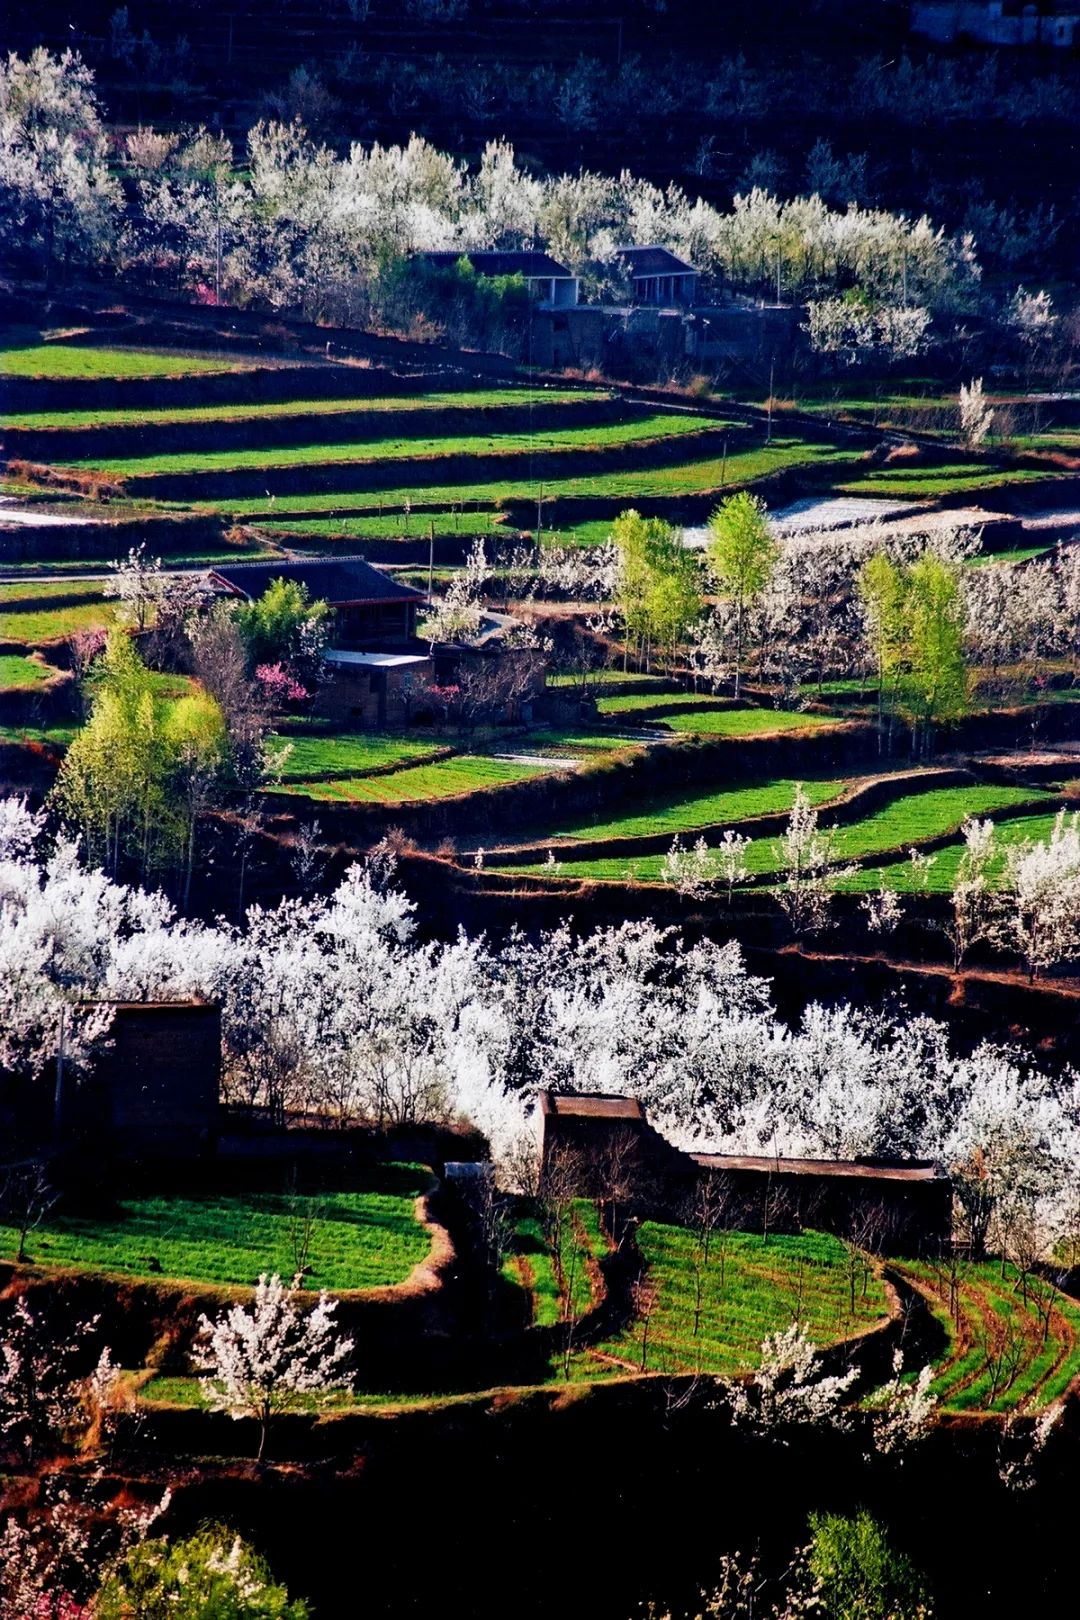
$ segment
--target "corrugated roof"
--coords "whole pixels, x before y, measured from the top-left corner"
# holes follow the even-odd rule
[[[557,262],[547,252],[533,251],[464,250],[430,252],[422,255],[428,262],[438,266],[451,266],[464,256],[468,259],[477,273],[490,276],[521,275],[526,279],[574,279],[572,272]]]
[[[219,566],[210,571],[210,578],[234,592],[253,600],[261,596],[269,584],[276,579],[285,579],[306,586],[312,600],[323,600],[338,606],[412,600],[418,602],[426,599],[423,593],[401,584],[391,576],[375,568],[359,556],[323,560],[238,563]]]
[[[618,256],[635,277],[700,274],[695,268],[664,247],[656,245],[648,246],[630,246],[622,246],[617,250]]]

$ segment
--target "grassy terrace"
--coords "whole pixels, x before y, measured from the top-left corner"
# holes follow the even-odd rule
[[[796,783],[792,780],[782,779],[740,788],[656,797],[645,807],[617,818],[601,821],[600,815],[561,826],[549,835],[553,838],[613,838],[645,836],[669,832],[673,835],[716,824],[733,823],[755,816],[785,811],[792,805]],[[819,803],[834,797],[847,785],[843,780],[808,781],[804,786],[811,803]]]
[[[301,781],[322,775],[342,777],[405,764],[440,751],[440,743],[432,738],[366,732],[327,735],[273,734],[269,740],[276,749],[287,743],[291,751],[283,768],[283,780],[287,782]]]
[[[113,625],[117,620],[117,602],[105,598],[101,582],[72,583],[65,581],[29,581],[25,583],[0,585],[0,640],[17,641],[33,644],[59,641],[77,630]]]
[[[577,448],[596,449],[631,446],[664,439],[712,433],[717,424],[695,417],[658,413],[624,422],[550,430],[542,432],[493,433],[481,435],[391,438],[332,444],[320,443],[296,446],[267,446],[255,449],[163,454],[141,457],[86,459],[72,463],[76,468],[98,470],[126,477],[146,477],[190,472],[207,473],[401,459],[410,461],[451,456],[501,455],[514,456]]]
[[[527,779],[544,771],[543,765],[466,754],[430,764],[404,768],[382,776],[356,777],[342,776],[323,781],[285,782],[279,791],[327,802],[385,804],[407,803],[448,798]]]
[[[57,676],[58,671],[31,658],[16,654],[0,654],[0,690],[32,690],[44,685]],[[0,615],[0,628],[4,621]]]
[[[916,888],[910,861],[905,860],[864,867],[845,882],[844,887],[859,892],[877,888],[881,880],[898,892],[914,892]],[[999,846],[1003,848],[1026,839],[1041,841],[1047,838],[1053,826],[1055,813],[1000,819],[996,824],[996,837]],[[958,840],[935,853],[928,875],[928,887],[931,892],[950,893],[954,887],[958,869],[965,847],[963,840]],[[1004,861],[1003,854],[997,864],[999,871]]]
[[[860,820],[836,829],[836,858],[853,860],[914,845],[958,831],[965,817],[984,815],[1042,796],[1030,788],[1005,785],[977,784],[969,787],[938,789],[902,795]],[[586,879],[660,881],[663,854],[637,856],[630,862],[625,855],[562,863],[561,876]],[[746,864],[751,874],[768,875],[782,870],[782,854],[778,837],[754,839],[746,853]],[[541,873],[543,867],[534,863],[521,869]],[[877,872],[867,886],[877,887]],[[1047,803],[1053,803],[1053,795],[1046,793]]]
[[[608,1251],[609,1246],[602,1230],[595,1205],[587,1199],[576,1199],[562,1230],[558,1256],[553,1253],[538,1215],[528,1206],[519,1212],[515,1220],[511,1245],[503,1263],[502,1274],[509,1283],[525,1289],[530,1298],[532,1323],[543,1328],[585,1314],[595,1302],[592,1282],[596,1264]]]
[[[1019,467],[1001,468],[970,462],[940,466],[914,465],[906,467],[899,463],[870,469],[851,480],[837,486],[838,492],[843,494],[906,498],[934,498],[953,493],[974,493],[1017,483],[1028,483],[1059,475],[1054,468],[1040,469]]]
[[[798,438],[776,438],[771,445],[734,453],[725,458],[712,458],[653,469],[590,474],[578,477],[544,480],[545,502],[563,497],[595,496],[619,500],[711,492],[730,485],[742,484],[789,467],[853,466],[852,452]],[[416,487],[376,492],[345,492],[284,497],[272,514],[264,497],[195,503],[196,509],[232,512],[239,517],[259,515],[281,523],[288,521],[291,532],[314,532],[307,523],[292,521],[329,513],[361,513],[395,507],[402,509],[407,498],[414,507],[418,504]],[[422,503],[438,510],[465,501],[479,507],[530,497],[535,483],[527,478],[486,483],[424,487]],[[420,513],[414,514],[418,534],[425,532]]]
[[[250,370],[254,368],[252,362],[234,359],[231,355],[209,356],[173,351],[99,347],[50,343],[0,349],[0,376],[27,378],[43,377],[59,379],[153,377]]]
[[[820,1348],[861,1332],[883,1318],[888,1308],[883,1284],[876,1272],[860,1265],[854,1291],[844,1248],[837,1238],[814,1232],[769,1237],[738,1232],[713,1232],[707,1261],[698,1233],[679,1226],[649,1221],[642,1224],[637,1239],[646,1267],[644,1283],[645,1303],[637,1321],[615,1339],[576,1354],[574,1368],[576,1376],[593,1377],[620,1370],[730,1375],[751,1370],[760,1363],[760,1346],[765,1336],[802,1322],[809,1336]],[[701,1287],[700,1315],[696,1306],[699,1279]]]
[[[921,1293],[948,1334],[949,1348],[937,1367],[932,1389],[946,1410],[1004,1412],[1037,1409],[1063,1397],[1074,1379],[1080,1376],[1080,1307],[1040,1278],[1023,1278],[1012,1265],[994,1262],[964,1263],[959,1270],[955,1315],[950,1309],[951,1281],[945,1267],[922,1262],[904,1262],[895,1268]]]
[[[359,1174],[357,1188],[302,1196],[266,1191],[237,1196],[125,1199],[101,1215],[53,1214],[31,1237],[28,1246],[31,1263],[116,1274],[160,1277],[196,1283],[251,1286],[263,1271],[292,1277],[298,1268],[294,1238],[298,1224],[312,1217],[309,1286],[330,1289],[364,1289],[399,1283],[429,1254],[430,1237],[415,1219],[414,1202],[430,1185],[430,1173],[418,1165],[389,1165]],[[14,1258],[18,1233],[0,1224],[0,1255]]]
[[[160,407],[145,410],[115,409],[30,412],[11,417],[9,424],[23,429],[38,430],[63,429],[76,430],[111,427],[136,427],[173,424],[272,420],[352,414],[416,411],[419,415],[436,408],[497,409],[502,407],[566,405],[608,397],[603,391],[583,390],[570,392],[523,388],[437,392],[420,395],[385,396],[376,398],[360,396],[328,400],[300,400],[242,403],[225,405]]]

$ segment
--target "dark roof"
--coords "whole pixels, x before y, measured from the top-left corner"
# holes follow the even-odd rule
[[[272,581],[280,578],[305,585],[312,600],[323,600],[338,606],[396,601],[425,600],[423,593],[404,585],[358,556],[298,562],[279,561],[227,564],[210,570],[210,579],[232,592],[253,600],[261,596]]]
[[[700,274],[695,268],[663,246],[622,246],[617,251],[618,257],[635,277]]]
[[[573,273],[543,251],[464,250],[426,253],[421,256],[436,266],[451,266],[464,256],[468,259],[477,273],[490,276],[510,276],[519,274],[526,279],[573,279]]]
[[[636,1099],[621,1095],[595,1094],[558,1094],[543,1090],[540,1094],[541,1111],[545,1114],[555,1114],[561,1117],[614,1118],[644,1120],[645,1114],[641,1103]]]
[[[766,1156],[709,1154],[693,1154],[692,1160],[703,1168],[718,1171],[747,1171],[770,1174],[904,1181],[934,1181],[942,1178],[943,1172],[937,1164],[920,1161],[901,1163],[870,1160],[823,1160]]]

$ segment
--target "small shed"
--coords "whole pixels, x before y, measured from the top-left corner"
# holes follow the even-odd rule
[[[700,278],[699,271],[665,247],[657,245],[645,246],[626,245],[617,249],[617,257],[631,283],[634,303],[669,308],[688,308],[696,302]]]

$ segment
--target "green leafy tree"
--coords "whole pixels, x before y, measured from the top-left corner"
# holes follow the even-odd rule
[[[908,565],[900,565],[881,553],[869,559],[858,573],[858,589],[869,641],[879,670],[879,723],[891,746],[892,718],[898,713],[911,727],[913,753],[929,754],[936,728],[965,712],[970,688],[963,647],[964,614],[958,566],[928,551]]]
[[[234,618],[245,647],[250,673],[257,665],[287,661],[299,669],[318,660],[328,634],[330,610],[326,602],[311,599],[306,586],[296,581],[279,578],[270,581],[261,597],[234,609]]]
[[[189,887],[197,821],[226,777],[230,755],[224,719],[218,703],[204,690],[172,701],[157,695],[154,675],[146,668],[127,632],[114,630],[94,667],[90,717],[68,749],[52,795],[62,815],[81,831],[91,855],[115,874],[122,860],[136,860],[142,872],[183,861]]]
[[[731,599],[735,613],[735,695],[739,696],[748,614],[770,583],[779,555],[779,548],[770,531],[765,503],[745,491],[724,500],[709,520],[708,562],[721,591]]]
[[[214,801],[226,778],[230,762],[229,740],[224,715],[218,703],[207,692],[198,690],[180,699],[171,707],[165,722],[165,739],[174,757],[172,788],[185,821],[183,902],[186,908],[190,895],[198,822]]]
[[[677,531],[661,520],[644,518],[632,508],[619,515],[612,528],[612,536],[619,558],[617,596],[626,629],[627,648],[633,645],[648,667],[654,646],[673,657],[691,625],[700,617],[702,599],[700,569],[694,556],[686,549]]]
[[[302,1599],[290,1599],[285,1587],[273,1581],[266,1562],[223,1525],[207,1525],[192,1536],[172,1544],[161,1538],[148,1541],[128,1552],[105,1581],[94,1600],[92,1610],[95,1620],[217,1620],[308,1620],[309,1606]]]
[[[863,1510],[853,1517],[833,1514],[811,1515],[810,1524],[813,1535],[808,1567],[816,1579],[820,1612],[830,1620],[929,1620],[932,1611],[925,1583],[910,1559],[893,1548],[882,1526]]]
[[[884,553],[875,553],[861,566],[856,584],[869,644],[877,666],[879,737],[884,744],[886,716],[891,718],[895,711],[897,690],[905,653],[906,619],[905,605],[906,587],[900,568]]]
[[[912,728],[915,753],[929,753],[935,728],[962,715],[967,704],[969,685],[963,650],[963,607],[958,567],[928,552],[913,563],[908,571],[908,606],[909,670],[905,703]]]

